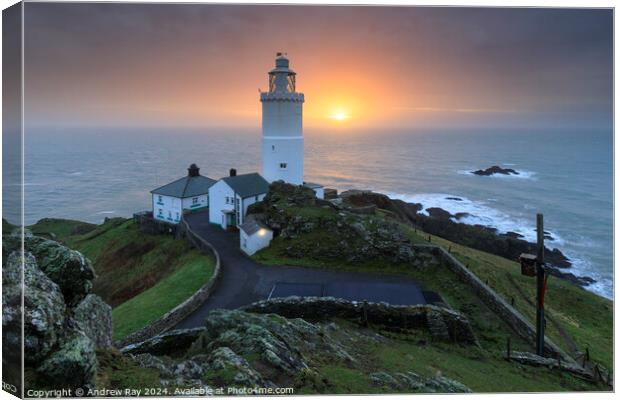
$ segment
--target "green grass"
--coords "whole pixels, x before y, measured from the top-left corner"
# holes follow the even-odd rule
[[[476,392],[550,392],[596,390],[609,390],[609,389],[577,378],[565,372],[538,368],[507,361],[503,358],[503,354],[483,347],[463,346],[434,341],[427,332],[396,333],[389,331],[379,331],[384,339],[378,341],[360,338],[374,336],[373,328],[361,328],[356,324],[338,319],[337,323],[340,329],[332,333],[339,342],[345,344],[354,361],[335,363],[329,360],[314,359],[313,368],[316,372],[301,374],[295,383],[297,393],[306,394],[319,393],[342,394],[390,393],[397,392],[408,393],[411,389],[396,390],[388,387],[379,387],[373,384],[369,376],[372,372],[386,372],[391,374],[409,372],[413,372],[427,379],[440,375],[460,382]]]
[[[115,340],[121,339],[145,326],[163,315],[189,297],[210,279],[213,274],[214,262],[194,249],[178,261],[184,266],[152,287],[141,293],[117,307],[112,311]]]

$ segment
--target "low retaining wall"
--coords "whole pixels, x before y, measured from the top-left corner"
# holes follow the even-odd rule
[[[214,258],[215,265],[213,275],[209,281],[199,289],[190,297],[158,319],[140,330],[129,335],[117,343],[117,347],[121,348],[131,344],[138,343],[169,330],[175,326],[205,302],[209,297],[213,291],[220,276],[221,269],[220,256],[216,249],[209,243],[194,233],[183,218],[177,228],[176,235],[179,238],[185,238],[195,247],[204,252],[211,254]]]
[[[439,246],[431,245],[418,245],[413,246],[420,251],[427,251],[440,258],[440,260],[464,282],[472,288],[478,296],[487,306],[513,329],[515,333],[525,340],[535,345],[536,341],[536,330],[533,324],[496,292],[446,250]],[[558,346],[545,336],[545,354],[554,358],[559,356],[568,361],[573,361],[571,357]]]
[[[386,303],[375,303],[350,301],[329,297],[306,297],[292,296],[285,298],[279,298],[268,300],[263,300],[240,308],[242,311],[267,314],[277,314],[287,318],[301,318],[311,320],[321,320],[335,318],[340,318],[362,323],[402,329],[427,329],[435,339],[468,344],[478,344],[477,340],[467,318],[461,314],[453,310],[432,305],[397,306]]]

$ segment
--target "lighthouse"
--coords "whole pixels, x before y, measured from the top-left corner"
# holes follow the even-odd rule
[[[304,145],[302,121],[302,106],[304,102],[304,94],[296,91],[296,73],[289,67],[289,60],[283,53],[277,53],[275,61],[275,68],[269,72],[269,92],[261,92],[260,97],[262,105],[262,175],[269,182],[280,180],[297,185],[303,184]]]

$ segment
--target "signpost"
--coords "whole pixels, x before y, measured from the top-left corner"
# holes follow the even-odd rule
[[[544,357],[544,333],[545,327],[544,304],[544,297],[546,289],[547,276],[544,265],[544,227],[542,214],[537,214],[537,255],[527,254],[521,254],[520,258],[522,274],[528,276],[536,276],[537,280],[536,309],[536,354]]]
[[[544,232],[543,215],[539,213],[537,216],[537,257],[536,261],[537,273],[537,294],[536,331],[536,354],[544,357],[544,332],[545,326],[544,303],[544,297],[546,286],[546,279],[544,265]]]

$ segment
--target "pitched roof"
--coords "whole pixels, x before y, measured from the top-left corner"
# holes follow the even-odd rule
[[[238,227],[242,230],[248,235],[252,235],[262,229],[270,229],[263,225],[252,218],[249,218],[248,220]]]
[[[208,193],[208,190],[216,181],[207,177],[199,175],[195,176],[189,176],[189,175],[150,191],[154,194],[170,196],[180,198],[187,198],[202,195]]]
[[[240,196],[244,198],[261,194],[267,193],[270,184],[258,173],[250,173],[246,174],[226,177],[222,179]]]

